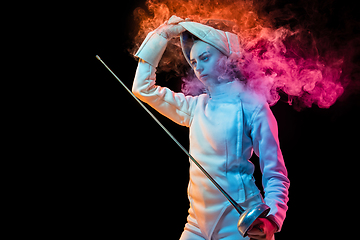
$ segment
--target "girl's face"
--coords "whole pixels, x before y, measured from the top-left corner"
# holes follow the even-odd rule
[[[220,76],[220,72],[218,70],[217,63],[221,58],[226,56],[218,50],[212,46],[202,41],[199,40],[194,43],[190,52],[190,62],[198,79],[206,86],[212,86],[219,83],[218,77]]]

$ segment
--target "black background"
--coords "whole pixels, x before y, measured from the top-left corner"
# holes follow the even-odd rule
[[[54,201],[58,207],[55,216],[67,218],[56,223],[58,233],[73,231],[71,235],[79,237],[94,237],[98,239],[126,239],[130,235],[132,239],[179,239],[186,221],[188,207],[187,192],[189,162],[187,157],[94,56],[99,55],[123,82],[131,89],[137,63],[127,50],[131,45],[133,34],[137,27],[132,14],[135,8],[144,5],[144,1],[118,2],[95,2],[68,8],[68,13],[74,21],[66,27],[66,35],[62,36],[66,42],[70,43],[72,51],[71,59],[64,63],[67,76],[64,80],[73,95],[71,106],[66,112],[65,121],[69,128],[66,133],[68,140],[64,145],[72,157],[62,160],[61,167],[66,180],[58,180],[52,188],[59,193]],[[282,232],[276,235],[276,239],[292,239],[298,237],[305,239],[326,239],[344,236],[351,216],[356,214],[356,165],[360,159],[357,152],[359,143],[359,94],[355,93],[346,98],[341,99],[328,109],[320,109],[316,106],[299,111],[281,101],[271,108],[278,122],[280,143],[291,182],[289,208]],[[177,125],[151,109],[155,115],[184,146],[188,148],[188,129]],[[349,1],[328,2],[330,16],[340,5],[343,11],[349,10],[349,19],[356,20],[352,10],[353,6],[347,5]],[[160,75],[157,84],[170,86],[173,90],[179,90],[180,81],[165,81],[165,75]],[[261,175],[257,169],[255,175],[258,185],[261,186]],[[288,1],[275,1],[274,6],[283,6]],[[252,160],[258,168],[257,157],[253,156]],[[301,0],[295,3],[301,8]]]

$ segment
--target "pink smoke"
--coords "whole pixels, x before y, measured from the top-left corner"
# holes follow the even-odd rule
[[[215,1],[211,0],[147,0],[148,12],[140,8],[136,9],[134,13],[139,22],[140,27],[134,39],[134,51],[140,45],[146,34],[168,19],[172,14],[204,23],[205,19],[223,19],[228,21],[223,24],[212,26],[220,29],[237,33],[241,40],[242,54],[236,62],[243,76],[247,79],[246,84],[252,90],[259,91],[266,96],[269,103],[273,105],[286,93],[288,104],[293,104],[295,108],[300,109],[316,104],[321,108],[330,108],[349,86],[353,86],[352,91],[357,92],[359,87],[355,71],[357,67],[352,61],[353,57],[360,47],[356,47],[355,41],[360,38],[348,37],[343,41],[339,42],[333,39],[343,35],[345,30],[337,29],[330,31],[319,8],[320,4],[315,1],[306,1],[303,8],[308,11],[307,15],[290,4],[283,6],[273,5],[273,1],[264,0],[260,1],[232,0]],[[178,39],[174,39],[168,47],[159,66],[158,71],[164,71],[175,70],[183,78],[183,92],[193,95],[203,92],[204,86],[189,73],[188,66],[181,53]],[[345,16],[338,21],[345,21]],[[226,24],[231,22],[235,24]]]
[[[257,37],[244,45],[244,49],[247,61],[242,68],[249,85],[253,88],[261,91],[267,96],[268,102],[272,105],[276,103],[280,98],[279,91],[287,93],[290,105],[295,97],[302,102],[304,106],[311,107],[313,103],[317,104],[320,108],[328,108],[342,95],[344,88],[340,79],[342,71],[341,67],[343,63],[343,58],[334,59],[330,62],[326,62],[317,55],[313,56],[300,56],[299,53],[302,49],[296,48],[291,44],[298,33],[282,27],[275,30],[264,27]],[[316,48],[316,44],[310,36],[312,48]],[[314,50],[309,47],[309,51]],[[296,47],[299,47],[297,43]]]

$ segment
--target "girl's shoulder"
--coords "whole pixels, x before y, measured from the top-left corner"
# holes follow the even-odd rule
[[[243,92],[242,92],[240,97],[242,102],[242,109],[244,114],[246,125],[250,126],[256,117],[259,113],[261,111],[269,107],[265,97],[255,92],[249,91],[245,91]]]
[[[246,90],[246,91],[241,92],[240,96],[241,102],[242,100],[244,110],[248,110],[248,111],[252,112],[259,108],[260,107],[268,105],[268,104],[265,97],[253,91]]]

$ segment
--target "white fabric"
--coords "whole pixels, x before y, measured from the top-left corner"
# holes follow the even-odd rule
[[[187,31],[183,32],[180,36],[180,40],[184,56],[191,67],[190,58],[190,51],[193,44],[193,41],[189,35],[193,35],[216,48],[221,52],[228,57],[233,54],[240,54],[240,45],[238,36],[234,33],[226,32],[213,28],[209,26],[194,22],[180,22],[179,25],[183,26]]]
[[[167,117],[179,124],[190,128],[190,153],[229,194],[239,203],[243,203],[247,200],[259,194],[253,178],[254,166],[249,160],[254,150],[259,157],[265,195],[264,201],[271,209],[269,216],[278,226],[280,230],[286,214],[287,208],[289,182],[278,139],[277,123],[268,105],[263,98],[245,91],[241,83],[236,81],[226,84],[216,94],[212,94],[211,98],[206,93],[196,97],[186,96],[182,93],[175,93],[167,88],[155,85],[155,68],[156,62],[148,63],[140,60],[136,73],[133,86],[133,91],[136,96]],[[210,238],[229,205],[225,198],[197,167],[190,160],[190,177],[188,192],[190,207],[198,227],[206,238]],[[162,46],[163,42],[148,41],[157,46],[157,51],[151,46],[144,45],[136,56],[140,57],[145,52],[150,51],[155,55],[161,55],[166,44]]]
[[[230,204],[225,210],[224,214],[223,214],[218,223],[212,232],[211,236],[205,236],[201,231],[197,223],[196,218],[191,208],[189,210],[189,215],[183,232],[179,240],[202,240],[206,239],[217,240],[238,240],[249,239],[249,237],[242,237],[237,228],[237,223],[239,219],[239,214]],[[263,200],[260,194],[251,198],[240,204],[242,208],[247,209],[247,208],[258,204],[264,201]],[[271,239],[274,240],[275,238]]]

